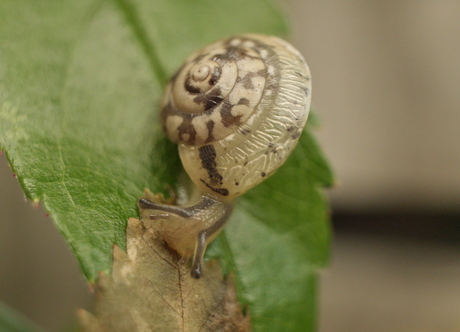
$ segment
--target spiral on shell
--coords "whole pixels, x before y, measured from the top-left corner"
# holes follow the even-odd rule
[[[243,193],[269,176],[283,163],[296,144],[306,122],[310,105],[311,91],[311,81],[309,69],[300,53],[288,43],[276,37],[257,35],[240,35],[216,42],[191,55],[171,80],[166,89],[162,104],[162,119],[163,127],[168,137],[179,145],[179,151],[184,168],[201,190],[218,196],[224,199],[231,199]]]

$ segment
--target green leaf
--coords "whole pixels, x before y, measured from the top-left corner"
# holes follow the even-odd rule
[[[27,196],[35,202],[41,201],[73,249],[87,278],[93,282],[99,271],[109,271],[111,267],[111,251],[114,243],[125,249],[125,227],[128,218],[137,216],[136,203],[144,188],[164,192],[176,183],[181,169],[176,147],[165,138],[158,120],[157,109],[165,82],[190,52],[214,40],[230,35],[246,32],[286,35],[286,23],[279,11],[270,0],[247,1],[125,0],[100,1],[62,0],[2,0],[0,4],[0,147],[4,150]],[[332,183],[331,173],[310,133],[306,132],[301,136],[300,145],[278,173],[240,199],[232,221],[210,250],[208,257],[220,256],[226,269],[235,272],[240,301],[249,306],[255,330],[265,330],[269,326],[282,330],[294,330],[314,325],[314,296],[317,268],[326,263],[329,238],[327,208],[318,188]]]
[[[0,142],[21,182],[28,197],[35,201],[41,200],[73,248],[88,278],[93,281],[99,270],[110,270],[110,253],[113,243],[125,248],[125,227],[127,218],[137,215],[136,202],[145,187],[165,192],[166,184],[174,183],[180,168],[175,146],[166,141],[160,127],[156,111],[165,77],[170,75],[190,52],[207,42],[225,35],[247,31],[283,32],[280,15],[266,2],[258,1],[244,6],[251,12],[258,12],[245,24],[234,23],[229,12],[241,15],[244,1],[222,2],[224,8],[220,11],[216,1],[107,1],[6,1],[0,4],[1,57],[0,68]]]

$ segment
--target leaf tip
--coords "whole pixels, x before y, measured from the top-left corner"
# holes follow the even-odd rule
[[[139,227],[141,223],[137,218],[129,218],[128,221],[128,228],[133,227]]]
[[[39,208],[40,206],[40,200],[38,198],[34,198],[32,201],[32,204],[34,208]]]
[[[83,309],[77,309],[77,313],[78,321],[80,328],[81,331],[90,332],[95,332],[103,330],[98,320],[94,315],[87,311]]]

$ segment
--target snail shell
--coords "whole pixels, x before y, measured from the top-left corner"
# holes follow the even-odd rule
[[[264,180],[282,165],[295,146],[307,120],[311,97],[311,79],[308,67],[301,54],[287,42],[276,37],[248,34],[232,37],[212,44],[191,55],[171,80],[167,87],[162,103],[162,123],[167,136],[179,145],[179,152],[184,168],[201,191],[215,196],[224,201],[233,199]]]
[[[193,255],[191,275],[196,278],[201,277],[203,256],[207,246],[223,228],[231,215],[235,198],[264,180],[282,165],[297,143],[306,122],[310,105],[311,83],[309,70],[301,54],[288,43],[275,37],[256,35],[241,35],[214,43],[191,55],[171,80],[166,89],[162,104],[162,123],[167,136],[179,145],[179,152],[184,168],[199,190],[197,197],[182,205],[170,205],[163,202],[141,198],[138,203],[140,208],[155,211],[149,216],[153,220],[165,220],[163,236],[168,245],[177,251],[185,261]]]

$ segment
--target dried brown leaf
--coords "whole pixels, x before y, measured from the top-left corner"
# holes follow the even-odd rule
[[[238,302],[232,278],[223,279],[221,270],[217,262],[209,262],[201,279],[195,279],[190,276],[190,268],[185,264],[180,264],[178,256],[173,251],[166,247],[162,238],[162,222],[142,222],[131,217],[128,222],[127,231],[127,254],[115,245],[113,249],[113,266],[111,275],[101,274],[97,285],[98,293],[94,315],[83,310],[79,313],[82,330],[91,332],[104,331],[250,331],[250,318],[243,314]]]

